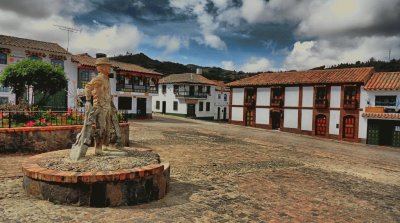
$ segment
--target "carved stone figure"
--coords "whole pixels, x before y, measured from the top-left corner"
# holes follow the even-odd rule
[[[99,74],[89,82],[85,87],[86,104],[85,105],[85,118],[84,125],[81,131],[77,136],[77,140],[72,147],[70,154],[70,158],[75,161],[79,160],[85,156],[88,148],[91,144],[92,128],[93,123],[95,123],[95,130],[94,134],[95,146],[95,155],[105,154],[120,155],[125,155],[125,153],[122,149],[121,136],[117,114],[117,110],[113,103],[110,88],[109,78],[108,76],[112,65],[106,57],[96,59],[96,67]],[[93,107],[91,104],[91,98],[93,98]]]

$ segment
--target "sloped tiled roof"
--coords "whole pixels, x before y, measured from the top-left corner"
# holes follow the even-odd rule
[[[137,65],[110,60],[113,67],[124,71],[135,72],[150,74],[158,75],[162,75],[163,74],[142,67]],[[75,62],[79,63],[81,65],[95,67],[96,58],[92,57],[87,54],[79,54],[77,55],[73,55],[72,57],[72,61]]]
[[[35,50],[47,51],[48,52],[64,54],[69,54],[65,49],[56,43],[53,43],[35,40],[27,39],[16,37],[10,36],[0,35],[0,43],[1,45],[18,47],[23,48]]]
[[[368,67],[364,68],[355,68],[339,69],[317,70],[313,70],[290,72],[262,73],[257,75],[232,82],[227,84],[227,86],[261,86],[284,85],[313,84],[324,84],[347,83],[365,83],[367,81],[374,71],[373,67]]]
[[[221,91],[229,91],[229,89],[226,85],[224,81],[213,80],[216,84],[217,85],[216,90]]]
[[[388,90],[386,91],[393,90],[400,90],[400,72],[377,72],[379,73],[375,73],[367,83],[365,87],[366,90]]]
[[[387,119],[400,119],[400,113],[378,113],[366,112],[362,114],[362,117],[370,118]]]
[[[184,73],[180,74],[172,74],[168,76],[161,79],[159,83],[165,84],[176,83],[183,83],[200,84],[211,85],[215,85],[217,84],[213,81],[208,79],[201,75],[192,73]]]

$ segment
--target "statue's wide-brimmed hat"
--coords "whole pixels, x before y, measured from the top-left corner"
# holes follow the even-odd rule
[[[105,57],[101,57],[103,58],[97,58],[96,61],[96,65],[111,65],[111,63],[109,59]]]

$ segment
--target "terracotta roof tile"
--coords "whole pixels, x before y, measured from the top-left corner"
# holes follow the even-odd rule
[[[262,73],[255,76],[250,77],[235,81],[227,84],[227,85],[232,87],[237,86],[261,86],[284,85],[313,84],[323,84],[346,83],[365,83],[367,81],[374,71],[373,67],[368,67],[366,68],[357,68],[339,69],[317,70],[313,70],[289,72]]]
[[[45,51],[56,53],[65,54],[71,54],[68,52],[62,47],[56,43],[53,43],[22,38],[10,36],[0,35],[0,43],[1,45],[18,47],[29,49]]]
[[[176,83],[188,83],[197,84],[214,85],[218,85],[212,80],[210,80],[201,75],[196,74],[192,73],[184,73],[180,74],[172,74],[168,76],[161,79],[159,83],[165,84]]]
[[[400,72],[377,72],[379,73],[375,73],[367,83],[365,87],[366,90],[388,90],[386,91],[393,90],[400,90]]]
[[[124,71],[135,72],[143,73],[148,74],[161,75],[163,74],[142,67],[134,64],[124,63],[111,60],[110,60],[112,64],[113,67]],[[72,61],[75,62],[79,63],[81,65],[95,67],[95,65],[96,59],[92,57],[87,54],[80,54],[76,55],[72,55]]]
[[[221,91],[229,91],[229,89],[226,85],[224,81],[213,80],[216,84],[217,85],[216,90]]]
[[[362,114],[362,117],[370,118],[387,119],[400,119],[400,113],[378,113],[366,112]]]

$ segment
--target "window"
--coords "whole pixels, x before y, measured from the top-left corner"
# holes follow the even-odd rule
[[[198,92],[201,93],[203,92],[203,86],[198,86]]]
[[[227,94],[224,94],[224,101],[227,101]]]
[[[204,104],[203,102],[199,102],[199,111],[203,111],[203,105],[204,107],[203,103]]]
[[[397,100],[396,96],[375,96],[375,106],[396,106],[396,98]]]
[[[206,111],[210,111],[210,102],[206,102]]]
[[[0,85],[0,92],[9,92],[10,90],[10,88],[8,87],[4,87]]]
[[[175,101],[173,103],[173,110],[176,111],[178,110],[178,103],[179,102]]]
[[[347,101],[347,103],[351,103],[352,101],[356,99],[356,87],[354,86],[345,86],[344,91],[344,99],[345,105]]]
[[[131,110],[132,108],[132,98],[130,97],[118,97],[118,110]]]
[[[0,53],[0,64],[7,64],[7,55],[4,53]]]
[[[95,70],[85,69],[79,69],[78,72],[78,88],[79,88],[83,89],[88,82],[97,75],[97,72]]]
[[[64,61],[63,60],[53,59],[52,58],[51,63],[53,66],[58,66],[62,68],[64,71]]]
[[[315,107],[319,109],[326,109],[328,107],[327,92],[327,87],[323,86],[324,87],[316,87],[315,90]]]
[[[0,105],[3,104],[7,104],[8,102],[8,97],[0,97]]]
[[[162,93],[165,94],[166,94],[166,85],[162,85]]]
[[[218,99],[221,99],[221,94],[218,94]]]
[[[207,94],[210,94],[211,92],[211,86],[207,86]]]
[[[42,58],[37,56],[30,56],[29,59],[33,61],[42,61]]]
[[[160,101],[156,101],[156,109],[159,110],[160,108]]]
[[[173,89],[175,95],[176,94],[179,92],[179,85],[173,85]]]

